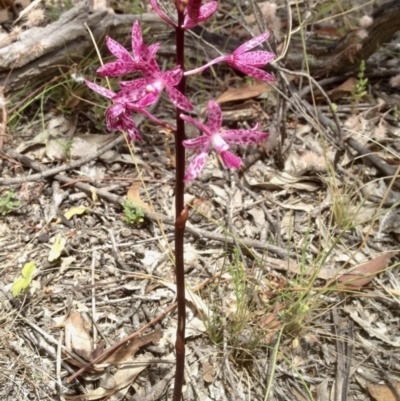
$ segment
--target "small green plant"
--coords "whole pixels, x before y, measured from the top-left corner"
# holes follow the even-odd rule
[[[398,106],[396,104],[393,109],[393,117],[394,117],[396,121],[400,120],[400,110]]]
[[[354,112],[360,101],[368,92],[367,93],[368,78],[365,77],[365,68],[366,70],[365,62],[363,59],[360,64],[360,67],[359,72],[357,78],[356,84],[353,86],[351,96],[352,100],[353,112]]]
[[[144,210],[140,207],[134,204],[131,200],[128,199],[123,202],[123,209],[124,215],[121,219],[129,224],[134,224],[143,223],[144,221]]]
[[[24,290],[28,288],[32,280],[33,276],[37,269],[35,264],[36,263],[32,261],[25,264],[21,271],[21,276],[16,279],[13,284],[11,288],[12,293],[14,297],[18,297]]]
[[[14,196],[14,192],[13,191],[9,191],[6,197],[0,197],[0,215],[4,216],[10,213],[15,209],[20,206],[20,202],[15,200],[13,200]]]

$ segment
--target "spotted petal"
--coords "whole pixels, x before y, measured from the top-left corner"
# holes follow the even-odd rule
[[[221,152],[220,155],[226,167],[235,169],[239,167],[242,163],[242,162],[241,158],[228,151],[223,151],[225,152]]]
[[[108,63],[98,69],[97,72],[98,75],[104,77],[115,77],[127,74],[141,69],[141,65],[137,63],[132,61],[128,63],[128,62],[118,60],[114,62]]]
[[[236,61],[242,64],[250,65],[256,67],[262,67],[267,64],[271,62],[275,58],[275,54],[269,52],[263,51],[252,51],[254,52],[249,52],[245,53],[235,56],[234,57]]]
[[[142,50],[143,40],[142,34],[139,22],[140,21],[136,20],[133,25],[131,37],[132,45],[132,49],[134,56],[134,57],[138,62],[141,58],[141,54]]]
[[[180,66],[175,66],[172,70],[166,71],[166,72],[162,74],[163,80],[165,81],[166,85],[173,86],[174,86],[178,85],[182,78],[183,74],[183,72]]]
[[[199,149],[194,156],[189,165],[184,178],[184,182],[187,183],[196,179],[206,164],[207,158],[211,148],[211,143],[207,143]]]
[[[201,146],[204,146],[205,143],[209,142],[209,137],[203,135],[198,137],[189,139],[182,141],[183,146],[188,149],[194,149]]]
[[[106,39],[106,44],[108,48],[113,55],[119,59],[126,62],[132,62],[133,60],[132,55],[121,45],[117,42],[111,38],[107,36]]]
[[[190,29],[211,17],[212,14],[214,14],[218,7],[218,2],[216,1],[212,1],[207,3],[200,7],[197,18],[190,14],[188,9],[188,14],[186,15],[185,20],[183,26],[184,29]]]
[[[159,17],[165,21],[168,24],[174,27],[177,27],[177,25],[170,17],[165,14],[163,10],[162,11],[158,4],[158,0],[150,0],[150,3],[155,12],[159,15]]]
[[[135,140],[136,141],[141,141],[142,139],[135,123],[132,117],[128,116],[127,113],[123,113],[120,118],[121,124],[121,131],[125,131],[129,140],[131,141]]]
[[[189,0],[187,6],[187,13],[189,17],[195,20],[199,17],[200,8],[201,6],[202,0]]]
[[[209,101],[208,106],[208,126],[210,130],[211,133],[214,134],[219,132],[222,125],[223,118],[220,106],[214,101]]]
[[[138,101],[148,94],[148,91],[146,90],[146,86],[139,86],[141,87],[133,88],[134,89],[129,88],[121,90],[120,92],[115,95],[112,99],[114,102],[125,103],[134,103]]]
[[[258,46],[262,43],[267,40],[270,35],[269,32],[266,32],[262,34],[257,36],[246,42],[236,49],[233,53],[234,56],[236,56],[244,53],[252,49],[257,46]]]
[[[105,88],[86,80],[86,78],[84,81],[85,83],[88,87],[101,95],[106,97],[110,99],[115,95],[113,92]]]
[[[173,87],[171,86],[166,86],[165,89],[168,96],[174,105],[178,108],[185,111],[189,111],[193,110],[193,106],[187,98],[179,91]]]
[[[271,82],[275,81],[275,78],[270,74],[264,71],[249,65],[238,63],[233,64],[229,63],[231,65],[245,74],[266,82]]]
[[[250,130],[240,129],[235,130],[228,130],[220,133],[220,136],[229,144],[243,145],[256,144],[269,137],[269,133],[265,132],[255,131],[254,129]]]
[[[196,127],[201,131],[205,133],[206,135],[210,137],[212,134],[208,126],[196,120],[189,116],[182,114],[181,113],[180,118],[183,120],[192,124]]]

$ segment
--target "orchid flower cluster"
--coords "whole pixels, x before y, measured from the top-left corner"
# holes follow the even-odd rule
[[[210,66],[224,62],[245,74],[263,81],[274,81],[272,75],[260,69],[273,60],[276,55],[266,51],[250,51],[268,39],[269,33],[267,32],[255,37],[242,45],[231,54],[218,57],[199,68],[184,72],[180,65],[163,72],[156,60],[156,54],[162,44],[156,43],[148,46],[144,43],[139,21],[134,22],[132,32],[132,54],[121,45],[109,37],[105,38],[107,47],[117,60],[104,65],[96,72],[103,77],[116,77],[136,72],[140,73],[142,77],[132,80],[119,82],[120,89],[117,93],[88,81],[84,81],[88,87],[112,101],[113,105],[108,108],[105,115],[108,130],[124,131],[130,140],[141,141],[141,136],[132,116],[132,112],[143,114],[154,122],[163,126],[168,126],[149,112],[147,108],[157,102],[163,91],[179,111],[179,118],[195,126],[202,132],[201,136],[183,141],[184,148],[197,150],[188,167],[183,182],[189,182],[198,177],[213,147],[219,155],[227,168],[238,168],[241,164],[241,159],[229,151],[231,145],[239,145],[256,144],[269,136],[268,132],[260,132],[258,124],[251,129],[242,129],[222,130],[222,111],[216,101],[208,101],[208,124],[203,123],[182,112],[188,113],[193,110],[193,105],[176,87],[184,77],[201,73]],[[202,5],[202,0],[175,0],[176,8],[184,17],[179,29],[190,29],[214,15],[218,7],[218,1],[210,1]],[[177,29],[178,24],[159,7],[158,0],[150,0],[151,5],[160,18]]]

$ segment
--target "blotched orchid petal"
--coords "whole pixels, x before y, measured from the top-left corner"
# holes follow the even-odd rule
[[[120,88],[124,90],[126,89],[133,90],[140,89],[141,87],[145,87],[152,82],[153,78],[140,78],[130,81],[120,81],[119,84]]]
[[[220,153],[220,155],[224,163],[228,168],[235,169],[239,168],[241,166],[242,162],[241,158],[228,151],[224,151]]]
[[[107,36],[106,39],[106,44],[111,53],[116,57],[121,60],[127,62],[131,62],[132,60],[132,55],[121,45],[117,42],[111,38]]]
[[[203,135],[195,138],[188,139],[183,141],[184,147],[188,149],[195,149],[199,147],[199,146],[203,146],[204,144],[209,142],[209,141],[208,137]]]
[[[155,12],[159,15],[159,17],[163,20],[168,24],[174,27],[177,27],[177,25],[170,17],[165,14],[163,10],[162,11],[158,4],[158,0],[150,0],[150,3]]]
[[[172,86],[166,85],[165,88],[167,94],[172,103],[178,108],[185,111],[189,111],[193,110],[193,106],[187,98],[179,91]]]
[[[163,77],[164,80],[168,86],[174,86],[178,85],[182,78],[183,74],[182,70],[180,66],[175,66],[173,69],[168,71],[164,72]]]
[[[197,18],[193,15],[191,15],[189,9],[189,5],[188,8],[187,14],[185,17],[184,23],[182,27],[185,29],[190,29],[202,22],[203,22],[209,18],[214,14],[218,7],[218,2],[216,1],[211,1],[201,6],[197,13]],[[192,11],[192,14],[194,14],[194,11]]]
[[[242,129],[232,130],[227,130],[220,133],[220,135],[224,140],[230,144],[241,145],[246,145],[255,144],[269,137],[269,133],[264,132],[256,131],[257,126],[249,130]]]
[[[267,82],[271,82],[275,81],[275,78],[270,74],[260,69],[253,67],[252,66],[238,63],[233,64],[229,62],[229,64],[233,66],[240,71],[247,75],[251,76],[256,79]]]
[[[212,133],[209,127],[206,125],[196,120],[189,116],[182,114],[181,113],[180,118],[183,120],[192,124],[197,127],[200,131],[204,132],[207,136],[211,136],[212,134]]]
[[[145,49],[142,49],[143,43],[143,39],[141,30],[140,25],[138,20],[136,20],[133,25],[131,37],[131,41],[133,54],[133,58],[137,61],[141,58],[140,56],[142,52]]]
[[[208,142],[203,145],[196,153],[192,159],[189,165],[184,178],[184,182],[187,183],[196,179],[206,164],[207,158],[211,148],[211,143]]]
[[[198,19],[200,11],[202,0],[189,0],[187,4],[187,13],[189,17],[195,20]]]
[[[217,103],[211,100],[208,104],[208,125],[212,134],[218,133],[220,130],[222,125],[223,117],[221,109]]]
[[[269,38],[270,35],[268,31],[266,32],[255,37],[254,37],[237,48],[233,53],[233,55],[237,55],[242,54],[260,45]]]
[[[208,125],[201,123],[189,116],[185,115],[180,116],[181,119],[192,124],[205,133],[199,137],[183,141],[183,147],[190,149],[199,148],[189,166],[185,176],[185,182],[193,181],[200,173],[205,164],[208,155],[212,147],[217,151],[226,167],[231,168],[238,168],[241,164],[241,158],[228,151],[231,144],[256,144],[269,136],[268,133],[258,131],[258,123],[253,129],[243,129],[222,131],[221,128],[223,116],[219,105],[213,101],[208,102]]]
[[[106,64],[98,69],[97,72],[98,75],[104,77],[115,77],[130,73],[137,70],[141,69],[140,65],[132,62],[128,63],[124,61],[117,61],[111,62]]]
[[[111,91],[105,88],[91,82],[85,79],[84,81],[87,86],[91,89],[103,96],[110,99],[115,95],[114,92]]]
[[[252,51],[254,52],[249,52],[235,56],[235,60],[238,62],[242,64],[250,65],[254,67],[262,67],[272,61],[275,57],[274,53],[270,53],[265,51]]]

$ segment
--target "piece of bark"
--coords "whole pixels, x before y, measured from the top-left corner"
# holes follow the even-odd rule
[[[126,42],[130,42],[132,25],[135,20],[140,20],[142,27],[156,36],[164,33],[168,36],[171,30],[156,14],[150,13],[139,15],[117,15],[102,9],[91,12],[90,0],[81,6],[74,7],[66,12],[56,21],[44,27],[36,27],[20,33],[19,40],[0,49],[0,86],[5,86],[7,93],[20,89],[26,84],[31,81],[36,85],[43,82],[60,73],[61,66],[71,66],[74,62],[78,62],[87,56],[95,48],[86,26],[91,30],[96,41],[100,41],[107,34],[117,40],[121,38]]]

